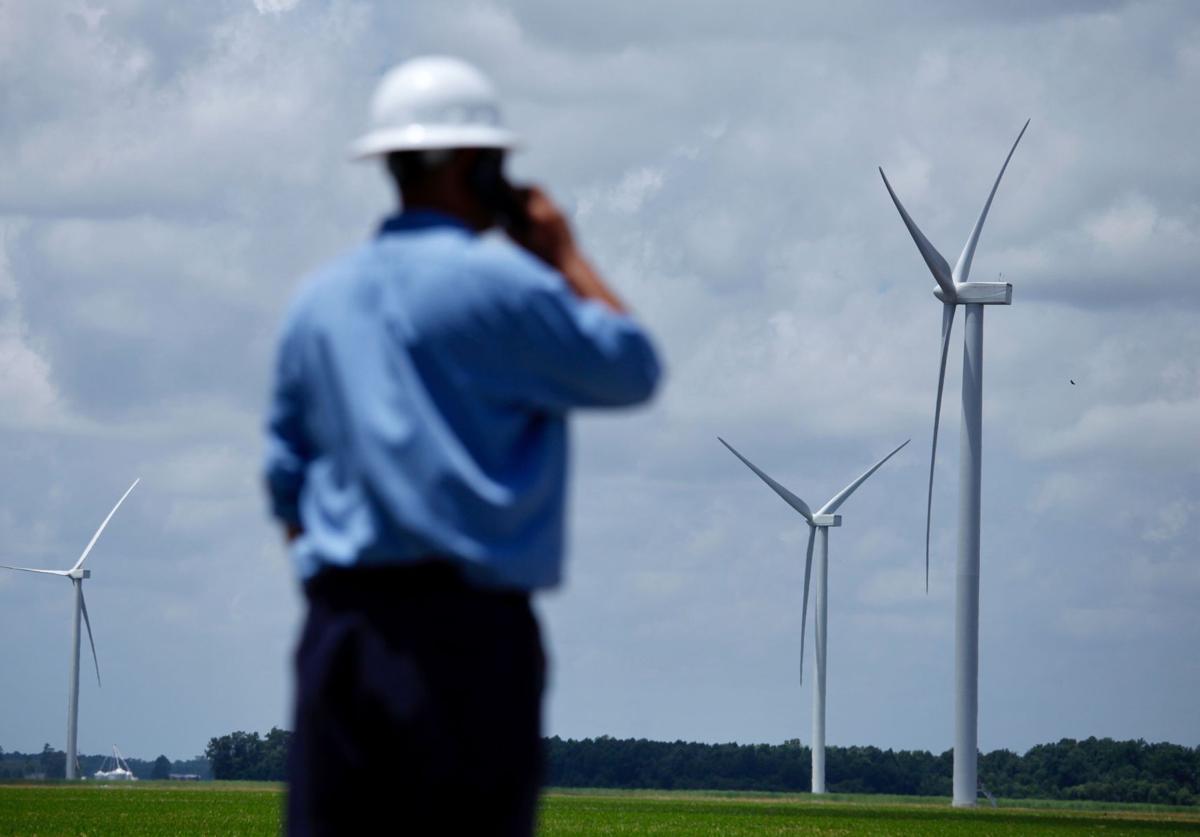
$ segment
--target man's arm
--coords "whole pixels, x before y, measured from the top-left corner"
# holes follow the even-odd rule
[[[308,462],[311,458],[311,446],[305,430],[303,411],[303,389],[300,376],[300,361],[294,339],[285,334],[279,348],[267,427],[267,446],[264,475],[272,513],[280,521],[288,544],[304,532],[300,516],[299,501]]]
[[[660,376],[659,360],[648,336],[580,250],[560,209],[538,188],[523,189],[530,222],[511,237],[538,260],[511,259],[502,270],[513,271],[496,307],[496,343],[480,344],[486,357],[476,359],[491,368],[485,385],[502,398],[514,399],[552,410],[564,410],[576,407],[625,406],[643,402],[652,395]]]

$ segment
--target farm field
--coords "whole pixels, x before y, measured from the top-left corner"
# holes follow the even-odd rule
[[[135,784],[54,783],[0,785],[0,834],[5,837],[67,835],[150,837],[160,835],[278,835],[283,785],[257,782],[139,782]]]
[[[543,800],[539,835],[629,834],[674,835],[781,835],[818,833],[824,835],[946,835],[969,834],[1024,835],[1139,835],[1200,833],[1200,810],[1084,803],[1025,802],[995,809],[952,811],[944,799],[831,795],[818,801],[807,795],[562,789],[548,791]],[[278,835],[283,787],[277,784],[224,782],[190,784],[142,782],[135,785],[0,784],[0,835],[185,835]],[[447,819],[447,833],[453,833],[453,822]]]

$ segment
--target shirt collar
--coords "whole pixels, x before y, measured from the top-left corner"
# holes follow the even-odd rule
[[[454,228],[467,233],[474,233],[467,225],[457,218],[447,213],[430,209],[412,209],[400,211],[385,218],[379,227],[378,236],[405,231],[427,229],[438,227],[445,227]]]

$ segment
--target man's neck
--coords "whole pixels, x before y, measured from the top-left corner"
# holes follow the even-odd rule
[[[446,195],[416,193],[403,195],[402,205],[403,211],[430,211],[450,216],[465,226],[480,233],[491,226],[490,221],[485,218],[476,202]]]

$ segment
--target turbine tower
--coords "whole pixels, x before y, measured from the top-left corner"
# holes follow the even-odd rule
[[[814,541],[819,539],[815,603],[816,687],[814,691],[812,746],[812,794],[826,793],[825,770],[825,713],[826,679],[828,528],[841,526],[841,515],[835,513],[845,500],[870,476],[911,440],[906,440],[829,500],[815,514],[802,500],[758,468],[719,436],[718,440],[804,518],[810,528],[807,546],[802,611],[800,674],[803,683],[803,659],[808,597],[813,563]]]
[[[953,270],[911,219],[880,167],[885,187],[936,282],[934,294],[943,304],[940,363],[935,407],[927,504],[925,577],[928,592],[930,538],[933,481],[941,403],[949,343],[956,309],[960,304],[966,307],[962,387],[962,419],[960,444],[959,525],[956,581],[955,688],[955,733],[953,783],[953,806],[974,807],[977,801],[979,593],[982,441],[983,318],[985,305],[1011,305],[1012,285],[1004,282],[968,282],[969,274],[979,236],[1003,174],[1029,123],[1028,119],[1014,142]]]
[[[140,480],[136,478],[103,521],[74,565],[69,570],[52,570],[0,565],[0,568],[66,577],[70,579],[74,590],[74,599],[67,728],[66,763],[66,779],[76,779],[80,646],[81,632],[80,627],[81,616],[86,627],[95,665],[98,684],[100,686],[100,675],[93,637],[83,592],[83,580],[90,577],[90,570],[81,567],[112,517]]]

